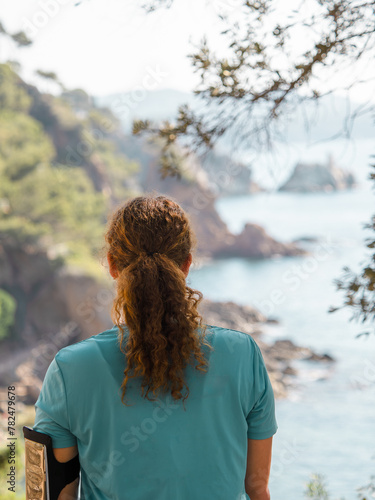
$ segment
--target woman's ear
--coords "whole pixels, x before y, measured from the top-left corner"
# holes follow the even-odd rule
[[[184,272],[185,276],[186,278],[189,272],[189,269],[192,262],[192,254],[190,253],[189,252],[188,256],[183,264],[182,263],[181,270]]]
[[[108,251],[107,255],[107,259],[109,268],[109,272],[113,279],[116,279],[118,276],[118,272],[116,264],[114,261],[113,257]]]

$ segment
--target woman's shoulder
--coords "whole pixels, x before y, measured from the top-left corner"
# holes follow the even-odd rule
[[[102,350],[103,348],[116,346],[118,337],[118,328],[114,326],[110,329],[108,329],[97,334],[82,340],[69,345],[63,348],[56,354],[55,358],[57,362],[63,362],[68,360],[70,361],[78,356],[82,360],[84,360],[86,356],[91,358],[98,350],[98,346]]]
[[[244,350],[248,351],[249,349],[254,352],[258,349],[257,343],[250,334],[241,331],[214,325],[206,325],[206,335],[211,338],[215,345],[222,345],[227,348],[231,352]]]

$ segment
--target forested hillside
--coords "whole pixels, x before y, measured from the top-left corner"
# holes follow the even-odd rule
[[[239,184],[250,192],[255,188],[248,169],[214,153],[209,156],[211,168],[203,167],[195,156],[187,158],[176,144],[170,151],[172,162],[176,167],[176,176],[163,178],[162,148],[161,139],[145,139],[126,135],[118,118],[107,108],[99,108],[85,91],[64,89],[57,96],[41,92],[21,79],[13,65],[1,64],[0,69],[0,314],[1,321],[0,339],[11,339],[32,345],[71,320],[76,322],[81,338],[107,325],[110,302],[102,303],[103,321],[95,324],[86,321],[79,304],[80,297],[86,297],[90,287],[98,293],[98,286],[108,287],[109,280],[99,262],[104,262],[104,232],[108,213],[117,205],[130,197],[146,192],[158,192],[173,197],[188,211],[198,240],[198,254],[210,257],[268,258],[274,255],[299,255],[304,252],[294,244],[275,241],[258,225],[248,223],[240,235],[233,235],[217,213],[214,204],[217,191],[237,189]],[[40,72],[44,78],[51,79],[53,75]],[[225,183],[218,186],[217,179],[224,179]]]
[[[0,290],[1,338],[7,337],[14,327],[19,332],[23,323],[28,303],[49,277],[59,268],[67,264],[77,266],[89,274],[98,274],[98,257],[103,243],[102,236],[107,213],[117,203],[127,197],[138,193],[134,177],[140,168],[136,162],[128,160],[111,139],[111,135],[122,136],[117,121],[109,111],[98,109],[91,105],[89,97],[82,91],[65,92],[59,97],[40,93],[35,87],[26,84],[9,65],[3,63],[0,67]],[[25,276],[25,261],[29,276]]]

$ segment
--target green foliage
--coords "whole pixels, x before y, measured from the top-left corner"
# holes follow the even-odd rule
[[[39,76],[48,80],[56,81],[57,83],[58,79],[57,76],[55,72],[50,72],[41,70],[37,70],[36,73]]]
[[[89,110],[87,118],[87,124],[88,128],[92,130],[99,131],[104,136],[110,135],[110,132],[116,129],[120,129],[121,125],[119,118],[115,116],[109,108],[101,108],[100,110],[96,108],[93,108]]]
[[[77,238],[85,242],[88,249],[97,249],[100,241],[105,210],[105,199],[101,193],[96,193],[90,180],[81,168],[73,168],[62,166],[53,168],[48,164],[40,164],[33,171],[16,182],[11,184],[5,195],[10,207],[7,213],[0,218],[0,228],[14,231],[14,225],[19,226],[21,221],[27,221],[26,232],[22,237],[43,234],[47,243],[54,244],[69,241],[73,241]]]
[[[0,35],[2,35],[5,37],[14,41],[18,47],[26,47],[32,44],[32,40],[29,39],[24,31],[20,31],[15,33],[11,33],[6,30],[1,22],[0,23]]]
[[[375,476],[374,474],[371,478],[370,483],[358,489],[358,499],[361,500],[367,500],[367,498],[370,500],[371,498],[375,498]]]
[[[0,243],[6,243],[10,246],[14,247],[32,245],[34,246],[38,244],[42,236],[47,236],[51,229],[48,224],[33,223],[26,217],[18,216],[4,217],[4,215],[0,215]]]
[[[187,158],[190,152],[200,153],[204,154],[213,148],[214,144],[212,138],[214,133],[218,139],[225,132],[225,128],[222,124],[214,130],[207,125],[204,120],[195,116],[188,106],[184,105],[179,107],[175,125],[166,120],[159,126],[152,125],[150,121],[136,120],[133,123],[132,131],[134,135],[148,134],[151,139],[155,139],[161,146],[160,162],[162,178],[169,176],[181,178],[182,164],[182,160]],[[183,155],[181,153],[181,146],[179,149],[178,139],[183,139],[188,137],[188,147]]]
[[[64,101],[66,101],[73,110],[83,110],[88,111],[92,106],[91,97],[82,89],[74,89],[72,90],[65,90],[61,96]]]
[[[326,488],[324,475],[319,474],[312,474],[310,481],[306,485],[306,489],[304,493],[305,498],[310,498],[314,500],[330,500],[330,496]],[[369,500],[375,496],[375,476],[372,476],[370,483],[364,486],[357,489],[358,494],[357,497],[360,500]],[[345,498],[341,498],[340,500],[345,500]]]
[[[0,476],[2,479],[0,482],[0,496],[1,500],[25,500],[25,449],[22,428],[25,425],[32,428],[35,417],[35,406],[26,406],[19,401],[17,405],[16,426],[16,436],[17,440],[16,445],[15,468],[16,466],[16,489],[15,493],[11,492],[7,489],[9,485],[7,483],[4,479],[9,471],[9,465],[7,461],[9,456],[9,450],[6,446],[6,442],[7,432],[4,428],[0,428]]]
[[[338,290],[344,292],[344,302],[342,306],[336,307],[330,307],[329,312],[334,312],[344,307],[349,308],[354,312],[351,318],[364,323],[374,324],[373,333],[375,333],[375,214],[369,223],[364,225],[365,228],[370,230],[372,235],[367,241],[366,245],[370,252],[367,262],[359,273],[354,273],[347,265],[343,269],[343,274],[341,278],[334,281]],[[369,335],[371,331],[363,331],[359,335]],[[371,173],[369,178],[375,181],[375,173]],[[375,164],[372,167],[375,171]]]
[[[290,118],[294,109],[305,99],[316,100],[321,95],[314,87],[324,80],[325,94],[331,93],[337,86],[337,80],[331,76],[351,64],[354,76],[357,61],[365,57],[373,59],[375,44],[375,2],[354,2],[350,0],[325,1],[321,0],[310,0],[308,9],[295,9],[276,0],[239,0],[235,6],[229,2],[216,2],[217,21],[220,31],[221,42],[214,45],[205,38],[195,47],[189,56],[193,71],[200,77],[195,92],[200,98],[200,105],[198,109],[181,106],[173,122],[151,125],[146,121],[134,123],[134,133],[148,132],[167,139],[166,148],[177,138],[198,154],[207,153],[224,133],[230,133],[234,148],[263,148],[267,151],[275,140],[283,138],[283,119]],[[145,0],[144,5],[146,11],[151,12],[163,7],[169,8],[175,0]],[[344,77],[343,88],[349,89],[361,80]],[[300,44],[301,29],[306,43]],[[326,71],[333,66],[335,71]],[[329,89],[329,78],[333,82]],[[345,123],[341,129],[345,133]]]
[[[18,61],[14,60],[7,60],[6,63],[15,73],[19,73],[21,69],[21,65]]]
[[[97,128],[103,121],[111,118],[109,110],[99,110],[93,107],[91,99],[85,92],[78,89],[64,92],[62,98],[30,92],[36,102],[28,96],[27,86],[8,65],[0,65],[0,242],[13,246],[35,245],[47,248],[53,253],[62,248],[65,262],[81,266],[93,274],[94,263],[103,243],[103,235],[108,205],[108,194],[92,183],[102,171],[113,191],[112,198],[123,199],[130,193],[126,180],[137,172],[138,164],[131,162],[118,150],[118,144],[111,141],[110,133],[103,134],[98,139]],[[59,144],[62,159],[66,158],[67,151],[64,143],[74,149],[79,142],[84,140],[92,143],[92,150],[83,158],[82,165],[70,167],[63,162],[51,164],[52,160],[56,160],[56,150],[53,144]],[[58,81],[55,73],[39,72],[40,75]],[[38,119],[31,117],[28,113],[32,108]],[[88,112],[83,119],[76,112]],[[43,115],[48,120],[42,123]],[[54,133],[49,135],[46,131]]]
[[[121,201],[132,195],[132,190],[129,186],[129,179],[135,176],[139,171],[139,164],[135,161],[130,161],[123,153],[120,149],[119,144],[114,142],[110,132],[117,131],[119,124],[118,119],[114,117],[109,109],[97,109],[95,108],[90,110],[86,118],[84,135],[86,143],[90,145],[93,151],[90,160],[96,164],[100,169],[106,172],[106,178],[109,185],[115,202]]]
[[[0,341],[7,337],[11,334],[15,319],[16,303],[12,296],[8,294],[4,289],[0,289]]]
[[[76,128],[80,126],[80,122],[77,116],[72,108],[70,104],[66,99],[57,97],[49,96],[47,100],[52,109],[53,113],[58,120],[61,127],[66,130],[71,130]]]
[[[10,110],[0,111],[0,174],[4,175],[12,181],[17,181],[36,167],[40,163],[47,162],[51,160],[55,154],[52,142],[43,130],[42,126],[38,122],[28,115]]]
[[[31,99],[23,87],[22,82],[18,75],[6,64],[0,64],[0,109],[7,109],[22,112],[27,112],[31,104]]]
[[[15,463],[16,471],[16,482],[15,493],[8,490],[9,485],[5,479],[9,471],[9,465],[7,461],[9,456],[9,449],[5,446],[0,448],[0,477],[3,479],[0,483],[0,496],[1,500],[25,500],[25,491],[24,478],[25,474],[24,459],[24,442],[19,432],[17,435]],[[3,442],[5,445],[5,438]]]
[[[324,483],[324,477],[320,474],[312,474],[311,479],[306,485],[305,496],[306,498],[310,498],[314,500],[328,500],[329,496]]]
[[[167,137],[162,134],[154,134],[152,133],[142,145],[141,150],[136,152],[141,162],[149,152],[154,158],[159,158],[160,170],[160,174],[162,179],[169,177],[176,177],[179,181],[193,182],[196,180],[194,172],[189,167],[189,162],[193,157],[189,151],[183,149],[180,145],[175,142],[176,137]],[[139,134],[142,130],[146,130],[147,123],[140,120],[133,123],[133,135]]]
[[[1,177],[0,192],[0,241],[14,246],[34,244],[55,245],[61,243],[73,243],[80,238],[87,260],[100,247],[106,206],[103,194],[96,192],[91,180],[82,168],[72,168],[62,165],[51,166],[51,162],[56,153],[51,139],[44,130],[42,124],[27,114],[30,104],[30,100],[24,90],[19,88],[20,80],[5,64],[0,69],[5,76],[0,82],[0,96],[4,108],[0,112],[0,173]],[[62,99],[56,99],[51,97],[54,111],[59,120],[62,128],[77,127],[79,121],[68,103]]]
[[[9,36],[16,42],[16,44],[19,46],[24,47],[28,46],[32,44],[32,42],[23,31],[20,31]]]
[[[101,142],[96,144],[96,150],[93,157],[102,164],[107,170],[108,180],[110,184],[113,197],[119,201],[129,197],[130,193],[127,181],[128,178],[138,172],[139,166],[137,162],[129,160],[117,152],[114,145],[108,141],[99,141]]]

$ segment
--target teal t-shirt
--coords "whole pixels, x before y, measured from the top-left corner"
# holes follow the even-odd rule
[[[54,448],[62,448],[77,445],[81,467],[81,498],[85,500],[198,500],[246,500],[244,485],[247,456],[247,439],[267,439],[277,432],[274,395],[260,349],[252,337],[244,333],[214,326],[207,326],[206,339],[215,349],[204,348],[209,364],[208,372],[202,373],[189,364],[184,375],[190,392],[185,402],[185,411],[181,401],[175,401],[170,394],[160,395],[154,402],[141,397],[141,380],[132,378],[127,387],[126,402],[133,406],[125,406],[121,401],[121,387],[126,356],[120,351],[117,327],[62,349],[49,366],[36,407],[35,430],[51,435]]]

